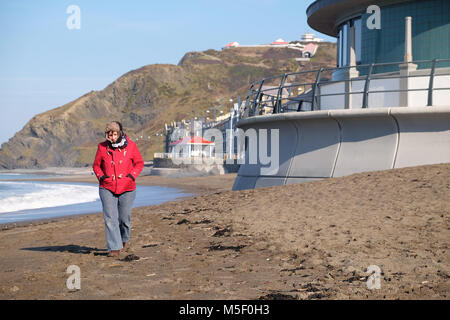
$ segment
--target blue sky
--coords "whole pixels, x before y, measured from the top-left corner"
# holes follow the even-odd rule
[[[0,120],[0,144],[7,141],[35,115],[65,104],[92,90],[100,90],[128,71],[150,64],[161,63],[177,64],[186,52],[212,49],[219,50],[227,43],[237,41],[242,44],[254,44],[269,43],[278,38],[282,38],[288,41],[299,40],[302,34],[309,31],[328,41],[335,40],[311,29],[306,22],[306,8],[314,1],[290,0],[233,0],[221,1],[215,0],[117,1],[95,0],[0,0],[0,109],[2,113]],[[69,30],[66,23],[72,14],[65,12],[71,4],[80,7],[80,29]]]

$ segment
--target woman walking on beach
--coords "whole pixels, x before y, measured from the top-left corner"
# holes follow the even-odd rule
[[[130,226],[132,205],[136,196],[136,185],[135,180],[141,172],[144,165],[142,157],[136,145],[123,131],[121,123],[117,121],[112,121],[107,124],[105,129],[106,141],[99,143],[93,166],[93,170],[99,181],[99,194],[102,202],[106,234],[106,239],[109,252],[108,256],[114,257],[119,255],[121,250],[123,250],[130,238]]]

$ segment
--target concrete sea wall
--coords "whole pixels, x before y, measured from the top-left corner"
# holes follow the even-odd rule
[[[272,170],[269,174],[261,175],[261,168],[271,165],[261,165],[258,157],[257,164],[248,163],[250,148],[255,147],[259,155],[259,141],[250,143],[246,150],[246,162],[240,166],[233,190],[251,189],[261,187],[305,182],[332,177],[338,177],[363,172],[430,164],[450,162],[450,105],[431,107],[403,107],[315,111],[258,116],[240,120],[237,126],[245,131],[249,129],[279,129],[279,164],[276,170]],[[271,146],[268,138],[268,150],[276,149]]]

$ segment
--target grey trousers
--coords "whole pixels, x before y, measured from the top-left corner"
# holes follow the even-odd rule
[[[102,202],[104,217],[106,235],[106,239],[108,250],[118,250],[122,249],[124,243],[128,242],[130,238],[131,220],[131,216],[132,206],[136,196],[136,190],[125,192],[119,195],[114,193],[107,189],[100,187],[99,192],[100,198]]]

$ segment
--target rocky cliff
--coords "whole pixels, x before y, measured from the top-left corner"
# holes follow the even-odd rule
[[[226,112],[232,105],[228,102],[230,98],[245,97],[251,82],[267,76],[334,65],[336,48],[335,44],[323,43],[310,62],[301,64],[294,59],[301,54],[298,50],[283,48],[233,48],[222,51],[209,50],[202,52],[191,52],[186,54],[177,65],[153,64],[126,73],[101,91],[92,91],[73,101],[55,109],[36,115],[0,149],[0,168],[6,169],[21,168],[42,168],[52,166],[88,166],[92,163],[98,142],[104,140],[103,131],[106,121],[117,120],[122,122],[126,131],[132,139],[136,141],[145,160],[152,160],[154,152],[161,151],[162,139],[154,134],[162,131],[164,123],[205,115],[206,110],[218,105],[218,100],[222,101],[223,111]]]

